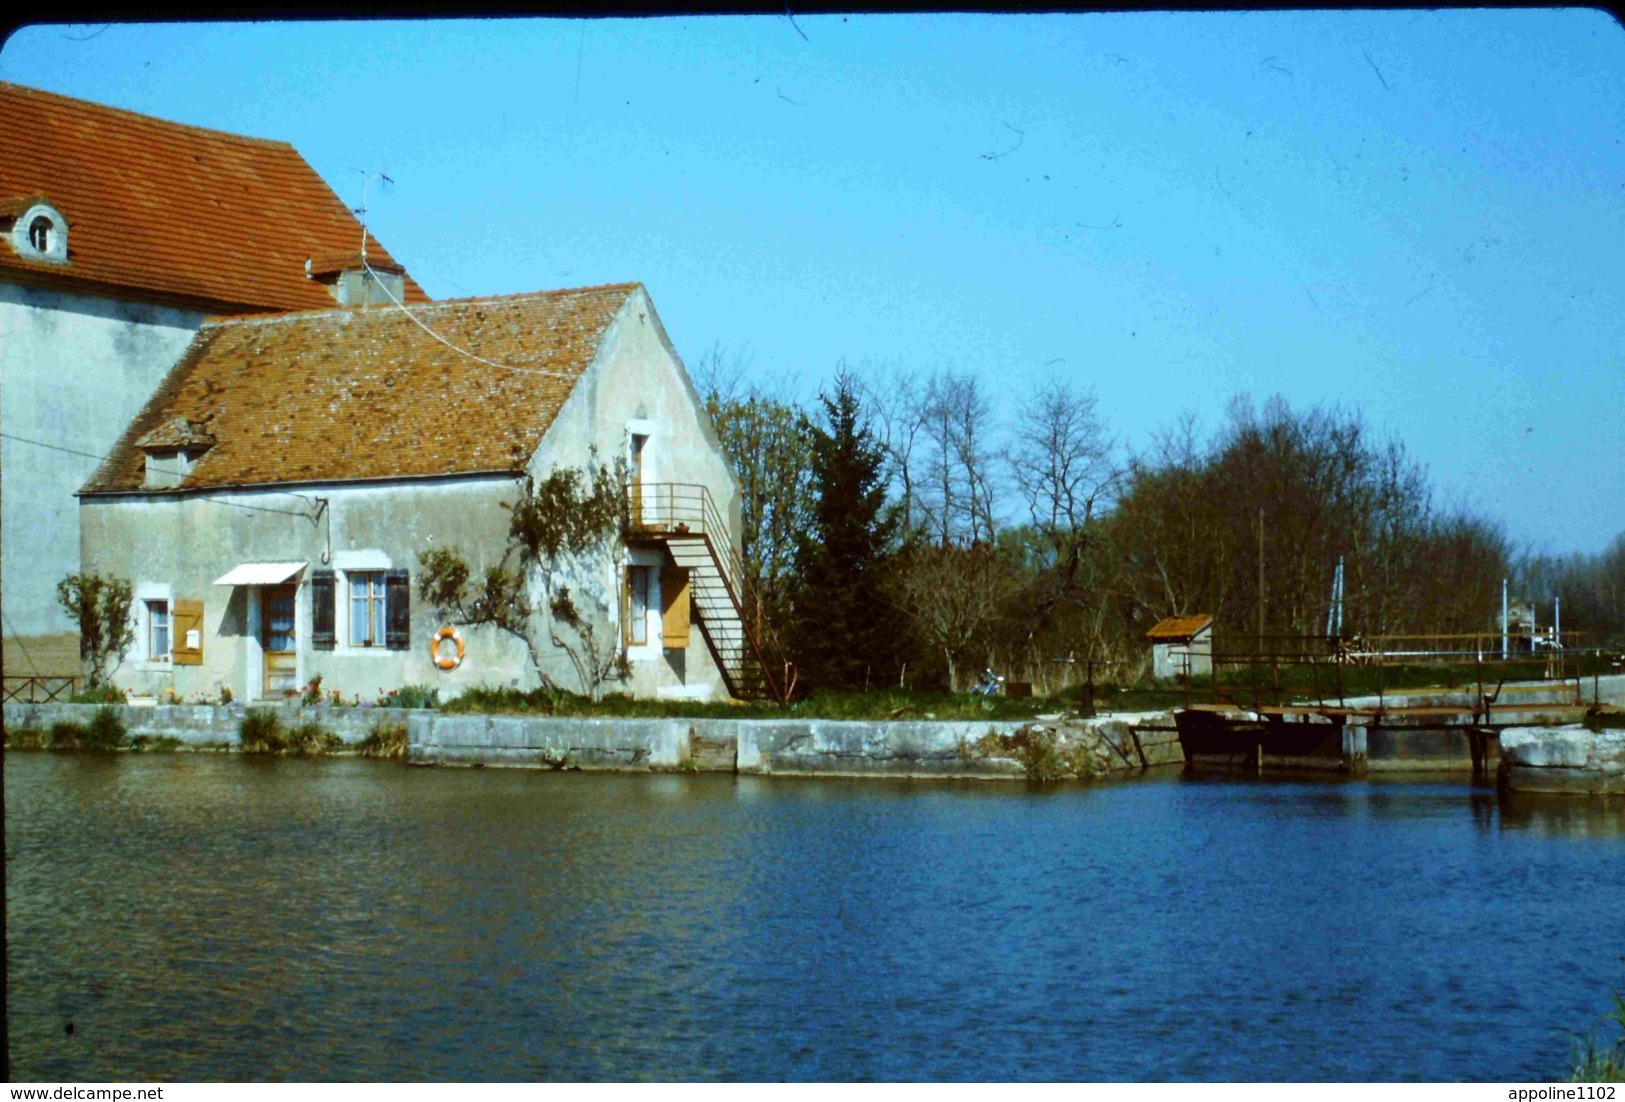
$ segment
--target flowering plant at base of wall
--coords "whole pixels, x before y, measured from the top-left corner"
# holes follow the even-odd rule
[[[324,698],[321,686],[323,680],[321,675],[314,675],[307,685],[300,687],[301,703],[305,705],[317,705],[323,703]]]
[[[84,690],[69,697],[67,703],[123,704],[127,703],[128,691],[111,685],[103,685]]]
[[[427,709],[439,707],[439,689],[430,686],[419,684],[409,684],[383,693],[382,689],[376,705],[382,707],[412,709]]]

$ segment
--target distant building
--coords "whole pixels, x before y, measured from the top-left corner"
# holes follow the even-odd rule
[[[1213,616],[1205,614],[1165,618],[1152,627],[1145,635],[1152,642],[1153,676],[1160,679],[1178,677],[1188,674],[1192,676],[1206,676],[1212,674],[1212,636]]]
[[[369,276],[357,257],[363,231],[349,209],[291,145],[193,127],[7,83],[0,83],[0,411],[4,549],[5,673],[77,673],[77,629],[56,604],[55,587],[61,578],[80,569],[79,511],[73,495],[184,352],[207,317],[386,302],[386,290],[412,304],[429,298],[376,241],[368,247]]]
[[[116,680],[141,692],[215,695],[228,686],[238,701],[283,697],[316,678],[348,699],[408,684],[428,684],[451,696],[477,684],[529,687],[537,683],[525,645],[496,628],[463,628],[457,663],[433,610],[417,598],[422,552],[455,546],[478,578],[502,560],[519,480],[599,459],[628,461],[631,528],[618,562],[605,555],[568,563],[564,575],[578,609],[626,656],[631,676],[608,689],[652,697],[704,699],[760,694],[762,673],[740,610],[739,489],[709,420],[642,284],[630,284],[433,303],[410,311],[333,309],[208,321],[79,495],[85,568],[129,578],[135,587],[136,642]],[[584,689],[567,653],[544,640],[538,646],[543,669],[565,688]]]

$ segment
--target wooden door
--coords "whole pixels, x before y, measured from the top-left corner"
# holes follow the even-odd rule
[[[262,591],[261,623],[264,670],[264,696],[279,697],[293,694],[297,689],[295,626],[295,603],[296,587],[290,586],[265,587]]]

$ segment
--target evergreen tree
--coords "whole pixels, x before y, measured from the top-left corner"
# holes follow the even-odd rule
[[[888,681],[892,673],[898,625],[888,622],[881,586],[898,522],[886,506],[882,448],[875,439],[860,398],[858,384],[843,368],[836,376],[833,392],[820,394],[825,424],[812,430],[812,478],[815,501],[810,526],[797,542],[798,589],[793,637],[793,657],[800,667],[803,685],[854,688]]]

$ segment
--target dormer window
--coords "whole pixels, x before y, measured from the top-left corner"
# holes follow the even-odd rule
[[[177,418],[148,433],[135,443],[145,454],[145,468],[144,487],[154,489],[178,487],[192,472],[201,457],[216,440],[202,422]]]
[[[57,263],[68,263],[68,221],[43,195],[0,201],[0,228],[9,224],[8,236],[13,251],[24,259]]]
[[[337,304],[347,306],[387,305],[404,301],[404,269],[392,263],[376,259],[366,261],[358,254],[344,254],[306,259],[305,268],[307,277],[326,286]]]
[[[201,449],[189,450],[147,449],[144,485],[148,488],[167,488],[180,485],[191,472],[201,454]]]

